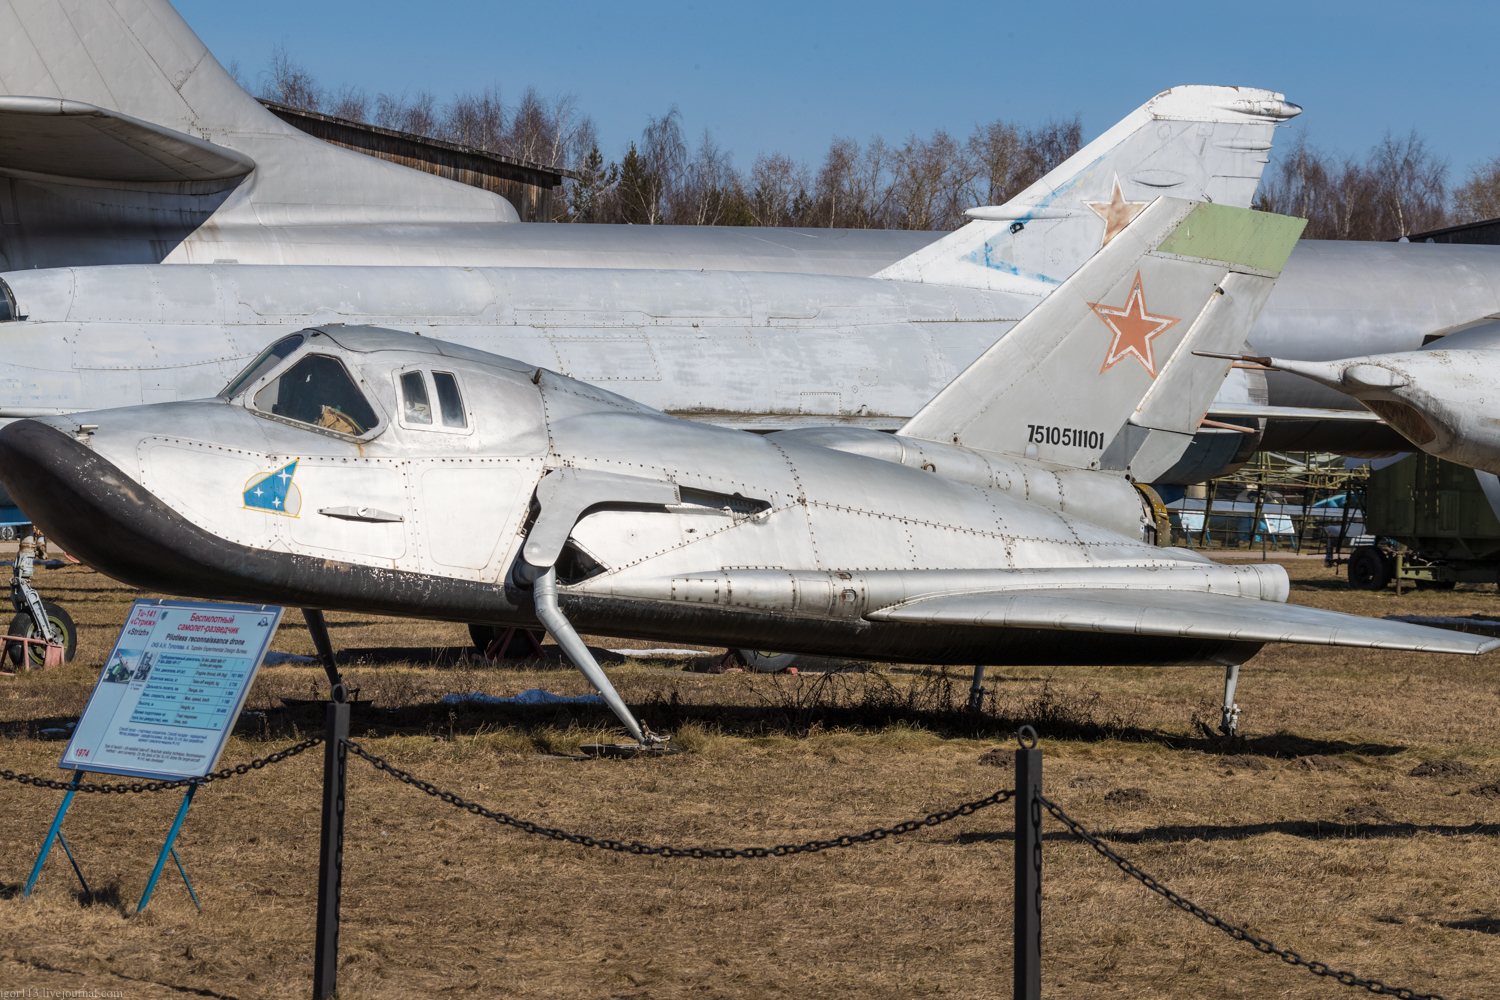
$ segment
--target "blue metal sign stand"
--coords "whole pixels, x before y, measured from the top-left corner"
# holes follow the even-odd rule
[[[78,771],[69,790],[64,796],[46,836],[41,850],[23,890],[23,898],[32,894],[54,841],[61,844],[71,864],[85,895],[90,891],[86,881],[61,829],[63,819],[86,772]],[[173,860],[196,907],[201,913],[201,904],[175,848],[175,842],[198,786],[190,785],[157,860],[136,911],[141,912],[149,901],[169,855]]]
[[[76,769],[22,893],[30,897],[55,840],[61,843],[86,894],[90,891],[60,827],[87,771],[169,781],[201,778],[210,771],[223,750],[285,609],[279,607],[149,599],[135,601],[58,767]],[[135,912],[140,913],[148,904],[170,855],[200,913],[201,903],[174,846],[199,785],[190,784],[182,800]]]
[[[165,862],[169,854],[175,862],[196,907],[201,913],[201,906],[175,849],[175,842],[196,791],[197,785],[189,785],[186,793],[147,883],[141,900],[137,907],[136,914],[144,911],[164,867]]]
[[[55,840],[60,840],[85,893],[89,891],[78,865],[61,831],[61,824],[69,806],[86,772],[77,771],[71,786],[61,802],[46,836],[40,852],[23,890],[23,897],[30,897]]]

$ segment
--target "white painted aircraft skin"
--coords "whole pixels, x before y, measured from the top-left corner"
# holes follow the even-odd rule
[[[1214,664],[1226,669],[1225,729],[1232,730],[1237,667],[1267,640],[1477,654],[1500,646],[1499,640],[1286,605],[1287,575],[1279,566],[1220,567],[1200,553],[1167,547],[1152,494],[1129,481],[1131,470],[1175,462],[1229,367],[1225,347],[1242,341],[1302,228],[1299,220],[1165,198],[1159,199],[985,354],[934,395],[891,442],[929,451],[933,468],[877,459],[782,435],[760,436],[674,419],[622,394],[436,338],[363,327],[325,326],[286,336],[217,397],[16,421],[0,429],[0,479],[58,542],[113,577],[159,591],[494,624],[546,624],[633,734],[638,724],[577,638],[577,632],[744,647],[769,634],[788,652],[946,663]],[[969,481],[945,467],[958,451],[988,468],[989,481]],[[882,282],[917,308],[938,286]],[[1092,348],[1101,328],[1115,333],[1104,365]],[[647,304],[619,295],[617,309]]]
[[[770,429],[834,422],[892,430],[1000,337],[1039,301],[1028,295],[854,277],[689,271],[152,265],[41,270],[5,273],[24,321],[0,324],[0,417],[212,395],[245,360],[287,328],[320,323],[370,324],[417,331],[495,351],[581,378],[618,382],[655,408],[733,426]],[[1300,242],[1248,341],[1253,351],[1299,360],[1414,349],[1424,340],[1500,314],[1500,253],[1460,254],[1447,245],[1365,244],[1354,258],[1369,265],[1331,292],[1317,243]],[[1273,377],[1263,404],[1361,409],[1346,395],[1291,376]],[[1407,267],[1430,278],[1422,297],[1409,296],[1390,275]],[[1219,397],[1224,404],[1253,401],[1238,370]],[[1332,293],[1365,303],[1360,312],[1332,307]]]

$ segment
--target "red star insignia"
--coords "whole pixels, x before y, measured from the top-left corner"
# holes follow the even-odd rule
[[[1157,374],[1155,367],[1152,341],[1181,320],[1175,318],[1150,314],[1146,309],[1140,272],[1138,271],[1124,307],[1113,307],[1098,303],[1089,303],[1090,307],[1113,333],[1113,340],[1100,372],[1107,370],[1127,356],[1134,356],[1154,379]]]
[[[1147,202],[1125,201],[1117,174],[1114,174],[1112,196],[1109,202],[1088,202],[1084,203],[1106,223],[1105,230],[1101,246],[1108,243],[1121,231],[1147,206]]]

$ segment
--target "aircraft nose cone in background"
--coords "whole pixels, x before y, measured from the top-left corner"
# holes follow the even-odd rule
[[[143,493],[111,464],[102,460],[81,438],[87,440],[94,418],[86,413],[69,418],[17,420],[0,429],[0,481],[13,498],[27,510],[46,534],[60,543],[65,550],[98,569],[127,582],[118,572],[135,557],[121,558],[121,550],[136,550]],[[58,425],[66,419],[79,429],[72,433]]]

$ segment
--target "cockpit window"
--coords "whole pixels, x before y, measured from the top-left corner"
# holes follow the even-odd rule
[[[304,334],[298,333],[287,337],[266,348],[234,379],[221,391],[220,396],[230,399],[242,389],[267,374],[301,345],[305,339]]]
[[[400,375],[403,409],[403,419],[407,424],[422,425],[430,425],[432,421],[432,413],[424,378],[420,371],[411,371]]]
[[[254,404],[258,410],[291,420],[354,436],[363,435],[378,422],[377,416],[344,367],[336,358],[309,353],[256,394]]]
[[[7,283],[0,279],[0,323],[19,319],[17,308],[13,293]]]
[[[458,428],[466,427],[466,418],[462,399],[454,375],[444,372],[434,372],[433,376],[440,407],[443,426]]]

